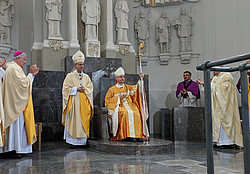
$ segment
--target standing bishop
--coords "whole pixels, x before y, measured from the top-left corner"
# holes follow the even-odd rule
[[[32,84],[35,75],[39,73],[39,68],[35,65],[31,65],[28,76],[27,77],[22,69],[26,63],[26,54],[21,51],[16,51],[13,56],[14,56],[14,60],[7,64],[6,74],[3,79],[3,88],[2,93],[4,113],[4,129],[6,130],[6,134],[4,140],[5,145],[4,148],[0,149],[0,153],[13,151],[16,154],[11,154],[15,157],[20,158],[22,154],[32,153],[32,144],[36,142],[36,135],[34,114],[33,107],[32,94],[31,96],[32,88]]]
[[[64,81],[63,86],[62,95],[63,93],[63,108],[62,123],[65,127],[64,132],[64,139],[66,139],[66,142],[74,146],[81,145],[86,145],[88,136],[89,138],[90,121],[93,115],[93,85],[88,75],[83,72],[85,57],[81,51],[77,51],[73,56],[74,68],[72,72],[67,75]]]
[[[108,109],[108,117],[112,119],[112,130],[113,136],[110,140],[116,140],[129,139],[132,141],[142,141],[148,138],[149,134],[146,122],[148,118],[148,112],[143,110],[142,101],[142,96],[141,81],[138,81],[137,85],[132,86],[130,85],[124,84],[125,78],[125,74],[124,70],[120,66],[115,73],[116,80],[116,84],[109,89],[106,95],[105,100],[105,105]],[[140,73],[140,77],[144,77],[144,73]]]

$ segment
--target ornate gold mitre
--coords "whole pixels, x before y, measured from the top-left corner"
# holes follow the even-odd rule
[[[85,61],[85,57],[83,53],[79,50],[80,51],[78,51],[73,55],[72,59],[75,64],[80,62],[84,62]]]

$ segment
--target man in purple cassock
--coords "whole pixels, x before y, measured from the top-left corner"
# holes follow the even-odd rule
[[[184,81],[179,83],[177,87],[176,93],[176,97],[179,99],[179,103],[180,103],[179,107],[188,107],[186,106],[197,107],[198,105],[198,99],[200,99],[200,93],[198,84],[194,81],[192,81],[191,76],[191,72],[187,71],[186,71],[183,73]]]

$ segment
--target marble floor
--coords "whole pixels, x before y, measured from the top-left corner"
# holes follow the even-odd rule
[[[109,174],[113,173],[118,174],[158,174],[165,173],[170,174],[174,173],[181,174],[201,174],[206,173],[206,153],[205,144],[195,143],[175,142],[174,151],[169,154],[144,156],[126,155],[116,155],[98,152],[88,148],[84,147],[73,149],[63,141],[59,142],[44,142],[42,145],[42,151],[40,152],[36,151],[20,159],[4,159],[0,157],[0,174],[24,174],[28,173],[37,174],[85,174],[89,173],[94,174]],[[214,149],[214,155],[215,173],[224,173],[228,174],[233,173],[244,174],[243,150],[237,149]]]

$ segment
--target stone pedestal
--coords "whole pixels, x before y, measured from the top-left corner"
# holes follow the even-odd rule
[[[190,63],[191,55],[192,57],[192,52],[180,52],[181,63],[184,64],[189,64]]]
[[[203,107],[175,107],[173,110],[173,114],[174,120],[173,118],[174,130],[174,140],[177,141],[190,141],[201,142],[205,142],[206,135],[205,126],[205,108]]]
[[[110,136],[109,133],[108,116],[107,118],[108,110],[109,109],[103,107],[95,106],[94,111],[94,118],[92,118],[91,122],[91,126],[90,137],[93,139],[109,140]]]
[[[170,53],[160,53],[159,55],[160,65],[168,65],[169,60],[170,56]]]
[[[100,42],[96,40],[97,41],[93,40],[86,40],[83,47],[84,49],[85,57],[100,57]]]
[[[52,141],[57,140],[62,140],[63,136],[64,128],[61,123],[62,115],[62,87],[63,81],[65,77],[65,73],[61,71],[45,71],[41,70],[36,76],[33,83],[32,93],[34,109],[35,121],[38,122],[42,122],[43,127],[42,132],[42,140],[48,140]]]
[[[169,139],[169,140],[173,138],[173,132],[172,127],[173,129],[172,124],[173,126],[172,118],[172,114],[170,114],[170,110],[167,108],[162,108],[160,109],[161,121],[161,134],[163,139]]]

